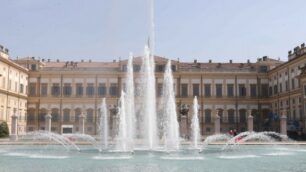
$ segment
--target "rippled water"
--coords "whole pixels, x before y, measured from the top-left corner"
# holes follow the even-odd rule
[[[222,146],[209,146],[200,153],[196,150],[187,149],[183,149],[179,151],[169,153],[160,151],[153,151],[139,150],[132,153],[108,152],[104,152],[100,153],[96,150],[86,146],[81,147],[82,152],[74,151],[68,151],[59,146],[2,146],[0,148],[0,172],[6,172],[29,171],[33,172],[48,171],[61,171],[65,172],[72,171],[81,172],[79,171],[104,172],[128,172],[143,171],[148,172],[171,171],[169,172],[202,171],[214,172],[217,171],[230,171],[237,172],[237,170],[250,172],[254,171],[273,171],[277,172],[288,171],[306,171],[306,146],[296,145],[241,145],[238,149],[222,150]]]

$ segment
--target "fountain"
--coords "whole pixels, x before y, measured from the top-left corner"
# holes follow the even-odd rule
[[[125,106],[126,110],[127,126],[127,133],[128,141],[130,145],[133,149],[134,146],[135,132],[136,121],[135,114],[134,91],[134,83],[133,64],[133,55],[134,54],[130,53],[128,61],[127,70],[126,83]]]
[[[199,147],[198,143],[200,140],[201,134],[200,136],[200,131],[198,115],[198,108],[199,110],[197,96],[195,96],[193,102],[193,114],[191,126],[192,136],[193,144],[193,148],[195,149],[199,149]]]
[[[107,107],[105,98],[103,98],[102,101],[100,111],[100,121],[98,127],[101,142],[100,147],[101,151],[103,149],[107,149],[108,147],[108,138],[109,134],[108,129],[109,129],[108,124],[108,118]]]
[[[180,141],[179,134],[179,127],[177,119],[176,104],[175,100],[174,85],[171,67],[171,61],[169,60],[166,66],[165,72],[164,74],[163,87],[162,100],[161,100],[163,107],[163,111],[164,127],[163,125],[164,130],[165,146],[166,150],[178,150],[179,148]]]
[[[125,100],[125,94],[123,90],[121,93],[121,96],[119,102],[119,109],[118,113],[119,119],[119,129],[117,137],[117,142],[118,142],[116,146],[119,151],[125,152],[129,150],[130,148],[128,145],[128,140],[127,133],[128,129],[126,117]]]
[[[141,128],[144,130],[143,137],[145,144],[148,149],[154,149],[157,145],[157,131],[156,110],[156,103],[155,82],[155,73],[154,71],[155,65],[153,57],[151,55],[150,50],[148,46],[145,46],[145,54],[143,59],[142,72],[142,106],[141,113],[143,116],[144,114]]]

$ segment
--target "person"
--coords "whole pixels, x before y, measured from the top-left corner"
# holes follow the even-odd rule
[[[233,136],[233,130],[230,130],[229,133],[229,135]]]
[[[234,138],[237,134],[237,133],[236,129],[234,129],[233,134]]]

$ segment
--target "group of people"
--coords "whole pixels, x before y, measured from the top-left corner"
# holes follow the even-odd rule
[[[235,128],[234,130],[230,130],[229,132],[229,136],[230,135],[234,137],[237,135],[237,130]]]

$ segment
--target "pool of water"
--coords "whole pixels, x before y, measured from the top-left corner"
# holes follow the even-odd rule
[[[306,171],[306,146],[298,145],[242,145],[229,149],[224,150],[223,146],[209,145],[201,152],[186,148],[176,152],[151,151],[141,150],[137,150],[132,153],[108,152],[100,152],[88,146],[82,146],[80,152],[72,150],[68,151],[60,146],[44,146],[0,145],[0,172],[37,172],[43,172],[53,171],[66,172],[70,171],[77,172],[83,171],[98,172],[138,172],[136,171],[155,172],[163,171],[172,172],[199,171],[216,172],[232,171],[234,172],[241,171],[256,172],[260,171],[279,172],[288,171],[297,172]]]

